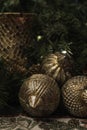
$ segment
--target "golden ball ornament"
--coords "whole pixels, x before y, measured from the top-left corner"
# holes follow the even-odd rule
[[[29,47],[30,40],[31,38],[30,33],[33,17],[34,16],[28,13],[21,13],[23,14],[17,13],[0,13],[0,58],[4,60],[6,66],[9,71],[14,72],[12,71],[24,72],[26,71],[27,61],[28,63],[26,53],[25,49],[26,49],[28,45]]]
[[[71,114],[77,117],[86,117],[87,115],[87,77],[85,76],[76,76],[72,78],[67,81],[62,88],[62,94],[63,102],[66,108],[70,113]]]
[[[20,103],[23,108],[30,116],[37,117],[43,117],[48,116],[54,112],[57,108],[59,103],[60,97],[60,90],[58,86],[58,85],[54,79],[46,75],[40,74],[35,74],[33,75],[24,81],[24,82],[21,88],[20,87],[19,95],[19,99]]]
[[[67,80],[70,78],[71,78],[72,73],[71,75],[72,67],[73,63],[72,58],[67,55],[63,54],[59,52],[55,52],[57,53],[50,54],[43,59],[41,67],[42,73],[44,73],[52,77],[58,81],[58,83],[62,84]]]

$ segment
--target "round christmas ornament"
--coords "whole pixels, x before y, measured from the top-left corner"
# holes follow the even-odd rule
[[[13,71],[24,72],[26,71],[27,61],[26,51],[25,51],[30,42],[31,37],[30,34],[33,17],[33,15],[26,13],[21,14],[19,13],[0,13],[0,58],[3,59],[4,59],[4,61],[7,67],[7,69],[13,72]]]
[[[72,64],[73,64],[72,60],[69,56],[68,58],[68,55],[63,54],[59,52],[57,52],[53,54],[50,54],[45,58],[44,59],[42,62],[42,70],[41,68],[42,72],[43,73],[44,73],[52,77],[58,81],[58,83],[62,84],[68,79],[71,77]]]
[[[33,75],[29,78],[25,80],[21,88],[20,87],[19,96],[20,103],[26,112],[30,115],[36,117],[43,117],[48,116],[54,112],[57,108],[59,103],[60,97],[60,91],[58,86],[55,80],[52,78],[46,75],[40,74],[35,74]]]
[[[85,76],[76,76],[72,78],[67,81],[62,88],[62,95],[64,104],[68,111],[73,115],[79,117],[83,117],[87,116],[87,77]]]

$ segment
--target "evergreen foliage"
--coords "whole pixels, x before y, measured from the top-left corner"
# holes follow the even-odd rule
[[[61,0],[35,0],[0,0],[0,10],[2,13],[5,12],[24,12],[35,13],[36,15],[36,20],[32,28],[32,35],[31,46],[28,47],[26,51],[29,59],[32,59],[32,63],[30,64],[41,62],[42,58],[49,53],[53,52],[58,51],[66,50],[69,54],[72,54],[74,60],[75,68],[75,75],[79,74],[83,74],[82,73],[87,64],[87,17],[87,2],[84,0],[65,0],[67,1]],[[7,85],[0,85],[1,86],[0,89],[0,100],[1,104],[3,102],[1,100],[4,98],[5,100],[5,96],[9,97],[8,94],[12,92],[11,91],[5,87],[1,87]],[[19,76],[20,77],[16,80],[15,80],[14,75],[10,80],[10,81],[12,85],[13,81],[19,81],[19,79],[23,79],[23,77]],[[4,72],[3,66],[1,61],[0,67]],[[8,85],[8,77],[4,82],[6,82]],[[6,93],[4,92],[4,88],[6,88]],[[7,102],[8,98],[7,97],[5,101]],[[16,84],[19,82],[14,82]],[[1,81],[0,84],[3,84]]]
[[[1,112],[4,108],[11,108],[11,107],[16,105],[14,104],[18,105],[18,95],[19,89],[23,81],[21,80],[25,78],[21,77],[23,76],[19,74],[14,72],[14,74],[9,72],[10,71],[7,71],[6,67],[3,60],[0,60],[0,114]]]

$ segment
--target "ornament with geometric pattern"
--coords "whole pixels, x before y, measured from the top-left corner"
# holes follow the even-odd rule
[[[60,97],[60,90],[58,86],[58,85],[54,79],[46,75],[40,74],[35,74],[33,75],[24,81],[24,82],[21,88],[20,87],[19,96],[19,100],[21,105],[28,114],[35,117],[44,117],[48,116],[54,112],[57,108],[59,103]]]
[[[71,78],[71,74],[73,61],[72,61],[71,57],[70,57],[67,55],[63,54],[59,52],[57,52],[53,54],[50,54],[45,58],[44,59],[42,62],[42,66],[41,71],[42,69],[42,73],[44,73],[52,77],[57,80],[59,84],[63,84],[67,79]]]
[[[18,13],[4,13],[2,14],[1,12],[0,17],[0,58],[4,60],[8,69],[8,70],[13,71],[17,71],[21,72],[26,70],[27,60],[25,49],[26,49],[28,45],[29,47],[30,38],[30,34],[32,18],[33,16],[30,14],[26,13],[22,14]]]
[[[72,78],[67,81],[62,88],[62,92],[63,102],[66,108],[70,113],[71,114],[78,117],[86,117],[87,115],[87,77],[85,76],[76,76]]]

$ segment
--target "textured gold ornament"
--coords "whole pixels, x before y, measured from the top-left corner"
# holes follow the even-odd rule
[[[46,58],[45,57],[42,63],[42,69],[41,69],[43,73],[44,73],[52,77],[58,81],[58,82],[62,84],[63,83],[68,79],[71,77],[71,72],[70,72],[72,68],[72,63],[73,63],[70,57],[67,56],[61,53],[57,52],[53,54],[49,54]]]
[[[58,86],[55,80],[52,78],[46,75],[40,74],[35,74],[33,75],[29,78],[25,80],[21,88],[20,87],[19,96],[20,104],[21,104],[26,112],[30,115],[35,117],[35,116],[39,117],[44,116],[44,117],[49,115],[53,113],[57,108],[59,103],[60,97],[60,91]]]
[[[67,81],[62,88],[62,95],[64,104],[68,111],[73,115],[79,117],[83,117],[87,116],[87,77],[85,76],[76,76],[72,78]]]
[[[0,58],[4,59],[6,64],[7,64],[9,70],[11,71],[15,70],[14,71],[18,69],[18,71],[24,71],[26,70],[25,67],[27,63],[27,58],[25,52],[25,47],[26,49],[29,44],[30,40],[30,31],[31,27],[32,15],[24,13],[25,14],[13,13],[2,13],[4,14],[0,14]]]

